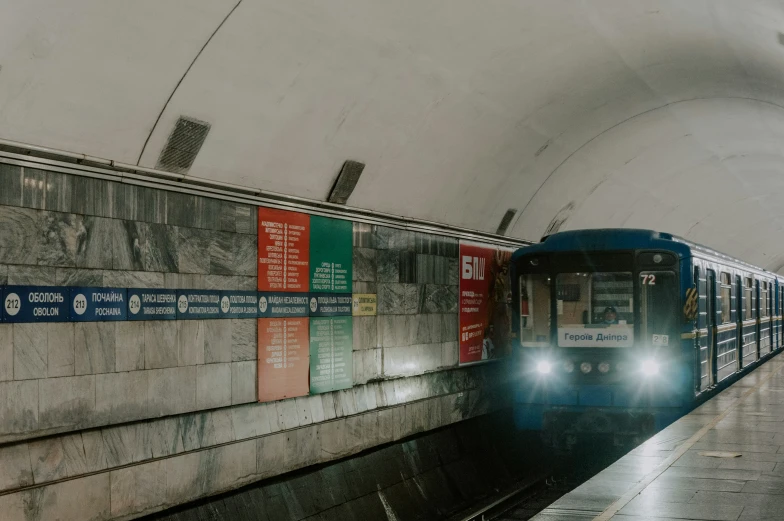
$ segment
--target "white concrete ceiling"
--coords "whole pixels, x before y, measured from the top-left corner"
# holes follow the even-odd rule
[[[555,222],[563,229],[604,226],[650,227],[677,233],[778,271],[784,264],[784,45],[784,3],[770,0],[558,0],[536,1],[488,0],[286,0],[133,0],[6,0],[0,3],[0,137],[153,167],[179,115],[206,120],[213,126],[189,174],[324,200],[344,159],[357,159],[368,165],[348,204],[494,232],[507,208],[519,210],[508,234],[536,240]]]

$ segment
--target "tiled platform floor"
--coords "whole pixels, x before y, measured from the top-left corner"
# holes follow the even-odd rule
[[[673,424],[572,492],[564,496],[533,518],[534,521],[657,521],[680,520],[763,521],[784,520],[784,358],[776,357]],[[709,451],[741,454],[737,457],[711,457],[704,454]]]

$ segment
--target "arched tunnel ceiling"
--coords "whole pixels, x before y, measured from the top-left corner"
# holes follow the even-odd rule
[[[546,230],[606,226],[650,227],[680,234],[777,271],[784,265],[784,218],[779,201],[784,199],[784,42],[784,3],[767,0],[627,1],[398,0],[269,1],[260,0],[136,0],[132,2],[29,0],[8,0],[0,4],[0,134],[2,138],[154,167],[176,119],[183,115],[210,122],[211,129],[189,175],[324,200],[344,159],[357,159],[368,165],[348,204],[494,232],[507,208],[518,210],[508,234],[536,241]]]

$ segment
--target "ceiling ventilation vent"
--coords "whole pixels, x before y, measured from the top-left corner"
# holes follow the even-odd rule
[[[182,174],[186,174],[192,165],[211,128],[209,123],[181,116],[177,121],[158,160],[156,168],[167,171]]]
[[[504,215],[497,229],[496,233],[499,235],[505,235],[508,228],[512,220],[516,213],[516,209],[508,209]]]
[[[354,190],[365,167],[365,164],[357,161],[347,160],[343,165],[331,190],[327,200],[329,203],[345,204]]]

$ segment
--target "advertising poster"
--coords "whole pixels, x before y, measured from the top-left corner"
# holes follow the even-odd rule
[[[353,227],[352,222],[343,220],[312,216],[310,222],[310,291],[316,293],[343,293],[350,294],[352,290]]]
[[[511,352],[511,287],[509,265],[513,249],[493,247],[460,241],[459,256],[460,279],[459,284],[459,345],[460,349],[459,360],[460,364],[474,363],[505,356]]]
[[[307,395],[309,391],[308,383],[309,319],[304,317],[297,318],[264,318],[258,320],[258,400],[264,402]]]
[[[312,395],[336,390],[351,388],[353,384],[353,360],[352,356],[353,340],[353,325],[351,316],[310,318],[310,389]]]
[[[259,208],[258,217],[258,290],[262,292],[308,292],[310,232],[310,215],[267,208]]]

